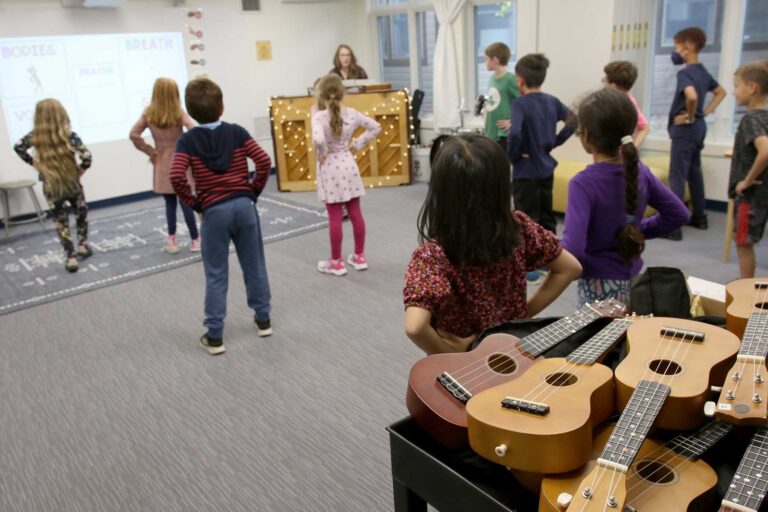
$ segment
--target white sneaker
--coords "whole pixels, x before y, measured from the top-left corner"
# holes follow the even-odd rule
[[[162,250],[169,254],[175,254],[179,253],[180,249],[176,241],[175,235],[171,235],[166,238],[165,243]]]
[[[350,254],[348,257],[347,262],[356,270],[360,271],[368,269],[367,261],[364,254]]]
[[[342,276],[348,273],[344,263],[344,259],[335,260],[329,259],[318,262],[317,267],[318,271],[323,273],[330,274],[337,276]]]

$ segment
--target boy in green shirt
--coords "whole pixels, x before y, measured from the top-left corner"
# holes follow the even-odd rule
[[[508,72],[507,65],[511,56],[511,52],[508,46],[499,41],[488,46],[485,50],[485,61],[488,70],[493,72],[489,82],[489,88],[486,96],[485,105],[486,119],[485,134],[499,143],[506,152],[507,149],[507,132],[510,125],[510,103],[520,95],[514,73]]]

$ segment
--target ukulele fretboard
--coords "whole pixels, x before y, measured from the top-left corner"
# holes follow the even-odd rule
[[[641,380],[637,386],[619,419],[600,457],[600,461],[623,467],[625,471],[631,465],[671,390],[669,386],[656,382]]]
[[[697,459],[713,446],[732,430],[732,425],[730,424],[718,421],[713,421],[692,434],[682,434],[675,437],[665,444],[666,446],[680,455],[693,460]]]
[[[632,322],[626,319],[615,319],[588,341],[583,344],[566,358],[568,362],[588,365],[592,365],[620,339],[627,331]]]
[[[739,354],[763,358],[768,354],[768,313],[762,312],[752,312],[749,317],[743,338],[742,345]]]
[[[601,317],[601,315],[586,305],[585,307],[573,314],[565,317],[525,337],[520,340],[520,348],[527,353],[534,356],[540,355]]]
[[[756,431],[738,467],[728,491],[723,501],[721,510],[758,510],[764,499],[768,488],[768,477],[766,465],[768,461],[768,427],[763,426]]]

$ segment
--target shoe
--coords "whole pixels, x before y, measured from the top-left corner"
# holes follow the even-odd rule
[[[166,239],[165,243],[162,250],[169,254],[177,254],[180,250],[178,244],[177,244],[175,235],[169,235]]]
[[[667,234],[664,238],[665,238],[672,241],[682,241],[683,238],[682,231],[683,230],[679,229],[679,228]]]
[[[201,240],[199,236],[198,238],[194,239],[190,242],[189,249],[192,252],[200,252],[201,248]]]
[[[269,318],[265,320],[260,320],[256,319],[254,320],[258,330],[258,335],[261,337],[266,337],[272,335],[273,331],[271,326],[271,322]]]
[[[212,355],[218,355],[224,353],[226,350],[223,343],[223,338],[216,339],[208,338],[208,334],[203,334],[200,339],[200,344]]]
[[[93,255],[93,251],[87,243],[83,244],[80,244],[77,249],[77,256],[84,260],[88,258]]]
[[[318,262],[317,267],[320,272],[337,276],[344,276],[347,272],[343,259],[334,260],[332,259],[322,261]]]
[[[368,269],[367,261],[364,254],[350,254],[348,257],[347,262],[356,270],[360,271]]]
[[[526,282],[528,286],[536,286],[542,283],[544,279],[541,274],[537,269],[526,274]]]
[[[708,219],[706,214],[699,216],[692,216],[688,225],[689,226],[699,229],[704,230],[708,229]]]
[[[73,273],[77,272],[79,267],[78,266],[78,262],[76,256],[70,256],[72,257],[68,257],[65,266],[65,268],[68,272]]]

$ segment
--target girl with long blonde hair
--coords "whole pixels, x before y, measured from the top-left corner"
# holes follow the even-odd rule
[[[322,78],[316,88],[319,109],[312,117],[312,136],[317,149],[318,166],[317,179],[317,189],[320,200],[324,202],[328,213],[331,250],[330,258],[319,262],[317,268],[321,272],[339,276],[347,273],[342,253],[343,226],[342,210],[345,206],[352,225],[355,243],[354,253],[350,254],[347,260],[356,270],[365,270],[368,266],[364,253],[365,223],[360,207],[360,197],[365,194],[364,187],[353,151],[358,151],[367,146],[381,130],[380,125],[374,120],[349,107],[343,105],[345,90],[339,77],[331,74]],[[353,138],[355,131],[361,127],[366,131],[357,138]]]
[[[148,155],[153,167],[153,190],[164,197],[166,208],[167,236],[162,250],[172,254],[178,253],[180,249],[176,239],[176,219],[177,203],[180,203],[191,240],[189,248],[192,252],[200,251],[200,240],[193,209],[178,200],[170,181],[170,169],[176,143],[183,132],[183,128],[192,129],[196,124],[181,107],[178,86],[174,80],[167,78],[158,78],[155,82],[150,104],[130,131],[130,138],[136,148]],[[155,145],[150,145],[142,138],[142,134],[148,127]]]
[[[87,208],[80,177],[91,166],[92,156],[77,134],[71,130],[70,120],[62,104],[57,99],[43,99],[36,104],[33,130],[17,142],[14,146],[15,152],[26,162],[35,167],[43,182],[43,192],[51,208],[53,220],[60,241],[66,252],[66,270],[75,273],[78,269],[78,256],[84,259],[90,257],[93,253],[87,242],[88,229]],[[76,226],[79,243],[75,249],[70,231],[67,203],[73,208],[76,219]],[[75,154],[79,156],[80,164],[76,162]],[[28,151],[34,147],[34,154]]]

